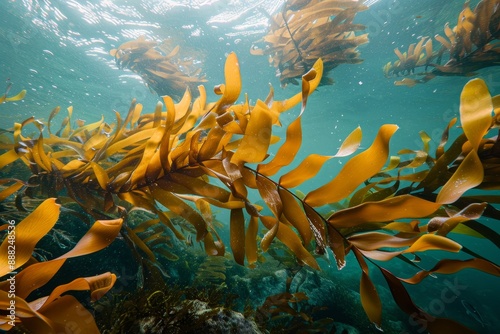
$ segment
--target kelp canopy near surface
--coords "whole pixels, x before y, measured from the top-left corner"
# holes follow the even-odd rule
[[[381,271],[398,306],[418,324],[432,333],[473,332],[453,320],[430,315],[413,303],[403,284],[417,284],[429,275],[451,274],[469,267],[500,277],[500,268],[481,254],[476,254],[449,237],[455,233],[484,238],[498,245],[499,235],[477,220],[483,215],[499,220],[500,214],[492,204],[500,202],[489,190],[499,190],[500,157],[498,136],[488,137],[499,125],[499,97],[491,97],[483,81],[476,79],[466,85],[461,95],[460,116],[463,133],[447,146],[454,119],[445,131],[434,155],[429,148],[430,137],[421,132],[422,148],[389,154],[389,142],[399,127],[393,124],[382,125],[370,146],[349,159],[337,176],[300,198],[292,190],[315,176],[327,160],[352,156],[360,147],[362,131],[358,126],[345,140],[334,156],[311,154],[302,160],[296,158],[302,142],[301,119],[309,96],[319,85],[323,72],[321,58],[302,78],[302,91],[285,101],[275,101],[271,90],[266,99],[251,105],[247,97],[242,103],[237,103],[241,88],[240,67],[236,54],[230,53],[225,63],[225,83],[214,87],[220,100],[207,104],[204,87],[199,86],[199,97],[192,101],[189,88],[177,104],[167,95],[152,113],[142,114],[142,105],[133,101],[125,118],[116,111],[116,121],[112,126],[102,120],[86,125],[77,121],[73,128],[71,106],[59,130],[54,134],[53,120],[61,109],[55,108],[45,124],[34,117],[13,125],[11,142],[1,144],[5,151],[0,157],[0,168],[22,162],[32,173],[30,180],[4,179],[0,181],[6,186],[0,193],[0,200],[15,194],[17,204],[22,206],[22,196],[54,196],[65,203],[76,202],[95,219],[121,218],[125,220],[120,234],[138,254],[139,262],[155,262],[157,253],[137,235],[142,231],[159,226],[169,228],[178,239],[184,239],[185,235],[179,228],[179,221],[189,224],[208,255],[221,257],[227,251],[213,223],[212,208],[229,210],[229,246],[236,263],[253,267],[259,265],[259,252],[266,252],[279,239],[294,255],[298,264],[320,269],[316,256],[332,251],[339,269],[346,265],[346,254],[352,251],[361,268],[360,292],[362,305],[369,319],[379,328],[382,324],[382,302],[370,277],[369,264]],[[468,259],[442,259],[429,269],[421,268],[406,256],[431,250],[464,253]],[[279,140],[273,134],[273,126],[280,125],[280,115],[301,103],[300,113],[287,128],[286,137],[273,156],[269,148]],[[398,277],[382,266],[381,262],[402,259],[418,271],[410,278]],[[157,217],[131,228],[127,222],[128,213],[138,209],[147,210]],[[347,200],[349,205],[325,217],[319,213],[319,207]],[[25,137],[22,130],[32,124],[40,131],[36,137]],[[265,202],[266,210],[250,199],[256,195]],[[299,164],[284,174],[279,171],[293,162]],[[267,231],[260,237],[259,226]],[[468,189],[475,189],[474,195],[467,194]]]
[[[475,71],[487,67],[500,65],[500,47],[498,41],[500,34],[500,0],[481,0],[472,11],[469,5],[469,1],[465,2],[463,9],[458,16],[457,25],[450,29],[448,22],[443,29],[446,36],[436,35],[435,40],[440,43],[441,47],[438,51],[434,51],[432,38],[422,37],[418,43],[410,45],[407,52],[402,53],[397,47],[394,51],[398,57],[396,61],[387,63],[384,67],[384,74],[388,77],[413,74],[416,68],[424,67],[426,71],[430,67],[434,68],[429,72],[424,72],[423,77],[419,79],[405,78],[394,83],[399,85],[413,86],[418,83],[424,83],[438,76],[451,76],[455,75],[468,76],[473,75]],[[444,56],[446,62],[441,66]]]
[[[325,74],[321,84],[332,84],[333,80],[326,77],[327,73],[341,64],[354,64],[362,62],[357,51],[358,46],[368,42],[368,34],[355,35],[356,33],[365,29],[364,25],[353,23],[356,13],[368,9],[361,1],[317,0],[308,1],[298,0],[290,0],[285,2],[282,10],[270,18],[270,25],[269,32],[260,41],[266,46],[259,49],[255,44],[250,51],[254,55],[268,55],[270,63],[276,68],[281,83],[284,87],[287,83],[299,84],[301,76],[307,72],[320,56],[323,60]]]
[[[110,51],[110,55],[115,57],[115,61],[120,68],[127,68],[140,75],[148,87],[156,92],[159,96],[168,95],[175,98],[181,98],[187,86],[194,91],[199,84],[206,82],[204,75],[201,74],[202,70],[198,65],[202,60],[193,58],[194,51],[190,51],[188,56],[181,50],[179,45],[173,46],[171,40],[167,39],[160,43],[146,40],[145,36],[138,37],[138,39],[124,43],[117,48]]]

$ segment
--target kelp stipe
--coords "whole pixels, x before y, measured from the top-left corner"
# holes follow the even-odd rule
[[[157,245],[140,233],[161,224],[179,239],[189,241],[179,222],[190,225],[196,241],[202,243],[208,255],[222,256],[227,252],[212,218],[213,207],[229,210],[230,249],[236,264],[258,267],[263,252],[273,248],[277,239],[291,251],[299,265],[320,269],[316,257],[332,250],[339,269],[344,267],[346,254],[352,251],[361,268],[360,289],[362,305],[369,319],[378,327],[382,327],[382,303],[370,276],[369,263],[380,269],[399,307],[433,333],[443,333],[443,326],[465,333],[469,330],[452,320],[433,317],[414,304],[402,283],[418,283],[427,276],[473,268],[496,276],[500,275],[499,266],[448,238],[454,232],[485,238],[495,243],[499,236],[476,220],[483,215],[499,220],[498,212],[490,203],[499,203],[498,197],[488,195],[488,189],[498,189],[498,137],[484,138],[489,131],[498,126],[498,98],[491,98],[483,82],[475,80],[465,86],[461,99],[462,134],[446,149],[453,123],[448,127],[434,155],[430,152],[428,136],[421,132],[423,149],[403,150],[399,154],[413,154],[408,161],[389,153],[389,144],[398,127],[392,124],[383,125],[370,146],[347,161],[337,176],[303,196],[298,196],[292,189],[313,178],[328,159],[344,158],[357,152],[361,141],[361,128],[354,129],[334,156],[311,154],[299,162],[297,156],[301,143],[301,119],[309,96],[321,82],[323,63],[319,59],[312,69],[302,77],[302,92],[285,101],[274,101],[272,90],[264,102],[235,104],[240,95],[241,81],[237,56],[231,52],[225,63],[225,83],[214,88],[220,99],[213,103],[207,103],[204,88],[199,88],[200,96],[192,103],[189,89],[177,105],[167,95],[163,99],[166,110],[159,103],[152,114],[142,114],[142,106],[134,101],[124,119],[117,111],[115,125],[109,125],[103,120],[87,125],[77,123],[77,129],[71,126],[72,109],[55,135],[51,124],[59,108],[51,113],[45,132],[41,123],[32,118],[14,125],[11,143],[5,144],[7,151],[1,156],[0,168],[20,160],[34,174],[28,182],[16,179],[2,180],[7,186],[2,192],[4,198],[14,193],[35,196],[57,195],[65,203],[76,202],[90,215],[97,219],[113,217],[125,219],[121,234],[143,266],[157,265]],[[462,251],[472,256],[467,260],[440,260],[433,269],[425,270],[405,256],[429,250]],[[273,125],[280,125],[280,114],[303,102],[299,116],[288,126],[286,138],[272,158],[268,148],[278,140],[272,133]],[[420,272],[409,278],[399,278],[381,266],[380,261],[389,261],[395,258],[403,260]],[[129,220],[130,211],[147,210],[156,216],[134,226]],[[325,216],[320,215],[319,207],[340,201],[347,203],[346,207]],[[40,135],[34,138],[23,137],[21,129],[31,123],[39,129]],[[268,211],[250,200],[257,193]],[[298,166],[280,175],[281,169],[297,161]],[[258,245],[260,224],[267,228]],[[482,190],[480,195],[467,195],[469,189]]]

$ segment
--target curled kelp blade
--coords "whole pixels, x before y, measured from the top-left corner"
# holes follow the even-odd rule
[[[360,282],[360,290],[361,302],[366,314],[370,320],[376,327],[377,329],[381,329],[382,317],[382,304],[379,296],[375,286],[369,276],[369,269],[365,261],[360,253],[354,247],[353,250],[354,253],[362,270],[362,276]]]
[[[419,272],[413,276],[407,279],[401,279],[401,281],[412,284],[416,284],[418,283],[428,276],[432,276],[434,274],[452,274],[467,268],[479,270],[495,276],[500,276],[500,267],[489,261],[483,259],[476,258],[472,259],[464,260],[448,259],[440,260],[435,266],[428,270],[423,270]]]
[[[338,151],[334,156],[325,156],[316,154],[312,154],[308,156],[294,169],[288,172],[280,177],[280,185],[287,188],[292,188],[298,186],[309,179],[313,178],[320,170],[325,162],[334,157],[345,157],[355,152],[359,147],[362,136],[362,132],[360,127],[358,127],[349,134],[344,141]]]
[[[460,107],[460,117],[464,133],[472,147],[472,149],[458,167],[453,175],[442,188],[437,196],[436,201],[442,203],[451,203],[455,201],[466,191],[481,184],[483,180],[484,174],[481,161],[477,153],[480,142],[491,126],[493,105],[488,89],[482,79],[473,79],[466,84],[461,94]]]
[[[16,260],[14,265],[9,265],[8,257],[9,237],[5,238],[0,247],[0,277],[19,268],[29,260],[34,249],[39,240],[49,232],[58,220],[60,212],[60,206],[53,197],[46,200],[24,219],[18,224],[15,227]]]
[[[354,191],[361,183],[381,170],[388,156],[388,148],[389,140],[398,128],[396,125],[384,125],[379,130],[377,137],[368,149],[349,160],[344,166],[337,176],[333,180],[319,188],[308,193],[304,201],[314,207],[323,205],[329,203],[337,202],[344,198]]]
[[[17,94],[15,96],[7,97],[7,93],[2,96],[0,96],[0,104],[7,102],[18,101],[24,99],[25,96],[27,91],[26,90],[22,90]]]
[[[400,195],[377,202],[367,202],[354,207],[335,212],[327,219],[331,224],[337,227],[351,227],[370,222],[389,222],[397,219],[406,218],[416,218],[429,216],[437,210],[442,205],[410,195]]]
[[[68,258],[86,255],[100,250],[106,247],[113,241],[120,231],[122,219],[106,221],[96,221],[89,231],[83,236],[73,249],[57,258],[52,260],[36,263],[31,265],[16,275],[17,287],[16,295],[25,298],[33,291],[46,284],[57,272]],[[34,275],[35,271],[38,275]]]

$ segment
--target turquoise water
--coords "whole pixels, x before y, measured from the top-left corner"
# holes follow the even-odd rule
[[[108,51],[127,41],[143,35],[152,40],[171,38],[180,45],[196,49],[202,57],[209,102],[216,99],[210,88],[223,82],[223,68],[226,55],[234,51],[238,55],[243,83],[243,92],[247,92],[251,100],[266,99],[270,84],[275,87],[275,100],[281,100],[299,92],[301,87],[290,85],[283,89],[265,57],[252,56],[249,52],[251,45],[265,34],[268,20],[264,12],[275,13],[284,1],[138,1],[54,1],[48,0],[0,1],[0,84],[5,80],[13,83],[11,92],[27,89],[25,100],[0,105],[0,128],[6,128],[31,116],[46,120],[54,107],[74,107],[74,117],[84,119],[89,123],[99,120],[102,114],[111,123],[114,119],[114,109],[126,114],[131,98],[137,98],[147,112],[152,112],[159,97],[146,87],[139,76],[129,71],[118,69]],[[357,65],[341,65],[329,74],[335,81],[334,85],[320,87],[309,99],[303,122],[304,141],[299,158],[311,153],[334,154],[346,136],[359,125],[363,131],[362,149],[368,147],[382,124],[390,123],[397,124],[399,129],[391,143],[391,153],[406,148],[417,149],[421,147],[419,131],[424,130],[432,137],[431,150],[435,149],[443,130],[451,119],[458,116],[459,95],[468,77],[439,77],[428,83],[411,88],[393,86],[394,78],[385,78],[382,71],[383,64],[396,59],[393,50],[397,46],[403,51],[420,36],[431,36],[440,32],[447,21],[454,23],[462,5],[462,1],[406,0],[367,1],[371,8],[357,16],[357,22],[367,25],[370,42],[358,48],[365,62]],[[409,289],[416,303],[432,313],[458,320],[481,333],[495,333],[500,325],[498,314],[500,290],[497,278],[470,269],[453,276],[426,280],[421,284]],[[339,280],[344,280],[348,287],[358,292],[359,271],[354,258],[349,257],[347,267],[340,273],[323,261],[324,272]],[[498,263],[500,259],[498,249],[490,241],[456,237],[475,251]],[[500,94],[500,69],[490,67],[479,71],[476,76],[485,80],[492,95]],[[457,299],[449,303],[438,302],[448,284],[458,278],[462,288]],[[319,182],[335,176],[346,160],[334,160],[320,173]],[[468,316],[460,302],[463,298],[474,305],[485,321],[484,327]],[[418,332],[418,326],[411,326],[405,314],[396,314],[404,330]],[[412,275],[407,267],[390,264],[394,271],[405,277]],[[298,108],[283,116],[283,125],[288,125],[298,113]],[[425,254],[423,264],[432,263],[440,254]],[[499,232],[498,221],[484,219],[484,223]],[[383,279],[374,273],[374,281],[385,289]],[[382,295],[390,299],[387,289]]]

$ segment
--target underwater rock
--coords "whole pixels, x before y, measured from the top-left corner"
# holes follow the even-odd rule
[[[355,328],[349,325],[343,323],[335,322],[331,330],[331,333],[340,334],[360,334],[360,332]]]
[[[220,307],[212,308],[205,302],[198,300],[184,300],[178,306],[170,310],[162,319],[158,316],[149,316],[137,319],[127,332],[130,333],[153,334],[165,333],[166,334],[179,334],[200,333],[202,330],[205,334],[228,333],[257,334],[261,333],[256,324],[252,320],[246,319],[241,313]]]
[[[247,300],[253,308],[257,307],[263,304],[266,298],[271,295],[285,291],[286,285],[287,273],[285,269],[281,269],[269,274],[262,276],[257,279],[250,277],[251,271],[244,276],[240,276],[236,275],[232,277],[233,283],[230,285],[237,286],[237,292],[240,297],[240,300]]]

